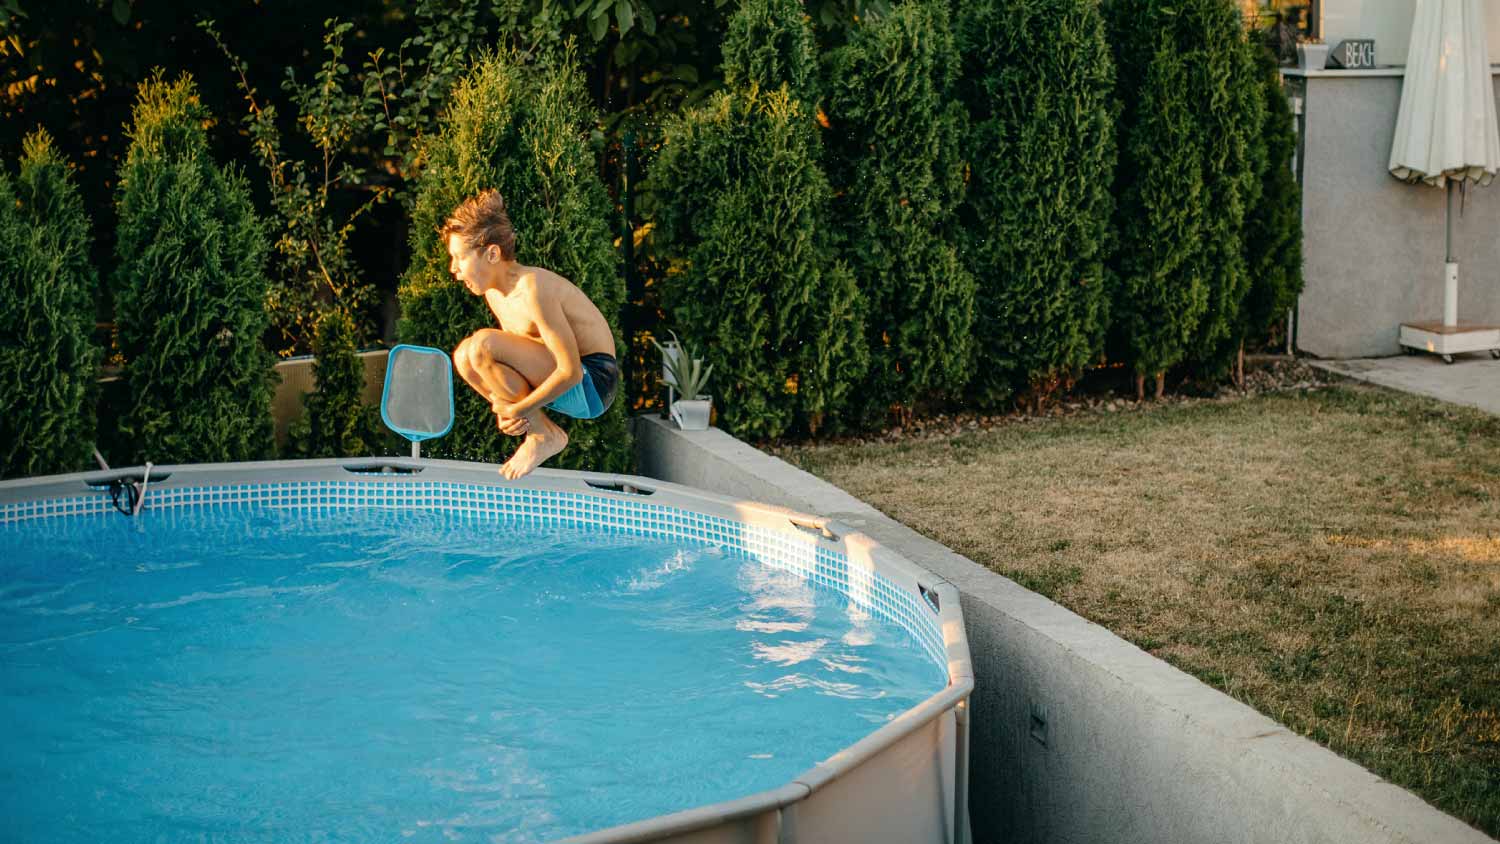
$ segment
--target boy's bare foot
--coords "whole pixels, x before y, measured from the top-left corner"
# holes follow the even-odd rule
[[[528,474],[546,460],[562,451],[568,443],[567,433],[544,415],[539,415],[541,430],[534,430],[529,433],[513,455],[499,470],[504,477],[512,480],[520,478]]]

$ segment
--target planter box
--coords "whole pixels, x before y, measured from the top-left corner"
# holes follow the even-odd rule
[[[1326,44],[1304,44],[1297,45],[1299,65],[1303,70],[1322,70],[1326,67],[1330,46]]]
[[[694,400],[680,399],[672,403],[670,413],[671,417],[683,431],[700,431],[708,429],[712,410],[711,397],[702,397]]]

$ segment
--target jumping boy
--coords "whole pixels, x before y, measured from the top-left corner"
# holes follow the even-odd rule
[[[450,273],[483,298],[501,327],[481,329],[458,344],[452,357],[458,374],[492,405],[501,432],[526,438],[499,471],[509,480],[522,477],[565,448],[568,435],[542,412],[545,407],[576,418],[591,419],[605,412],[615,397],[619,375],[612,329],[594,303],[572,282],[546,269],[521,265],[515,261],[515,238],[502,196],[492,188],[459,204],[442,229],[450,257]]]

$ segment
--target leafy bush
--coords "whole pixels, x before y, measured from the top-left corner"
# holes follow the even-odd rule
[[[996,405],[1016,390],[1026,390],[1029,401],[1038,402],[1071,381],[1101,352],[1108,322],[1109,286],[1106,265],[1114,200],[1109,190],[1117,158],[1113,98],[1114,70],[1100,12],[1094,0],[983,0],[962,6],[956,24],[964,65],[963,93],[974,122],[966,143],[973,174],[963,215],[966,260],[979,281],[974,331],[979,350],[971,392],[982,404]]]
[[[1245,255],[1251,286],[1241,311],[1239,337],[1258,339],[1293,306],[1302,288],[1301,219],[1301,193],[1291,166],[1296,141],[1292,114],[1282,85],[1276,57],[1268,48],[1257,50],[1256,62],[1264,105],[1264,122],[1258,138],[1265,147],[1264,169],[1261,174],[1261,188],[1257,200],[1250,208],[1245,221]]]
[[[840,423],[839,415],[867,369],[863,302],[850,269],[840,260],[830,212],[831,190],[821,166],[818,129],[808,108],[782,79],[777,89],[765,90],[755,80],[718,93],[705,106],[688,110],[664,126],[664,144],[646,187],[658,204],[654,248],[668,265],[661,296],[669,322],[682,330],[684,341],[704,350],[717,375],[720,426],[739,437],[777,438],[795,428],[813,431]],[[758,33],[776,44],[801,44],[805,34],[780,35],[759,29],[769,7],[778,26],[807,28],[794,2],[751,0],[737,12],[726,48],[726,79],[754,79],[742,62],[756,53],[740,40]]]
[[[971,373],[975,279],[960,261],[955,242],[955,212],[965,186],[959,147],[965,120],[962,104],[952,98],[959,62],[944,2],[914,0],[853,30],[849,42],[829,56],[830,180],[835,191],[834,216],[845,233],[848,259],[868,305],[865,342],[871,353],[870,370],[854,397],[864,421],[879,424],[893,405],[909,413],[919,399],[953,393],[963,387]]]
[[[238,171],[216,167],[210,158],[204,129],[209,117],[187,75],[170,84],[158,75],[140,86],[126,158],[119,172],[117,207],[119,223],[113,279],[120,350],[124,358],[128,397],[117,424],[130,453],[115,458],[168,462],[249,460],[269,456],[273,448],[270,402],[274,375],[271,356],[261,343],[268,323],[264,307],[268,283],[264,271],[268,245],[264,228],[253,212],[248,187]]]
[[[297,107],[298,123],[317,151],[310,161],[291,157],[284,151],[275,104],[259,99],[244,66],[209,22],[200,23],[229,61],[248,106],[244,119],[255,153],[268,177],[276,234],[274,238],[274,277],[266,303],[272,324],[280,336],[278,351],[286,356],[304,350],[329,302],[357,317],[356,328],[372,313],[377,303],[375,289],[361,279],[349,242],[359,218],[386,199],[390,191],[380,186],[371,187],[366,198],[350,211],[335,210],[343,204],[333,201],[335,189],[359,187],[366,174],[347,159],[356,138],[373,130],[376,99],[344,88],[350,70],[344,62],[344,39],[353,25],[330,18],[323,40],[325,59],[314,74],[313,84],[301,85],[291,72],[281,85]]]
[[[94,388],[98,350],[91,343],[97,275],[88,260],[91,222],[66,164],[47,133],[39,129],[25,138],[18,179],[0,169],[0,292],[0,477],[75,471],[86,466],[95,437]]]
[[[316,390],[304,397],[305,413],[292,427],[290,433],[291,450],[300,457],[337,457],[364,456],[382,451],[385,434],[377,417],[376,409],[363,403],[364,365],[358,356],[353,319],[342,310],[332,309],[319,320],[312,347],[317,359],[313,365]]]
[[[482,299],[471,294],[448,273],[449,255],[438,230],[460,201],[490,187],[501,191],[517,237],[517,261],[548,268],[571,280],[612,320],[620,313],[625,291],[612,244],[612,212],[588,138],[595,116],[573,56],[565,52],[556,60],[528,66],[514,53],[484,54],[455,87],[439,133],[430,138],[415,193],[412,220],[412,263],[400,287],[402,317],[397,329],[402,341],[450,349],[475,330],[496,325]],[[559,419],[571,442],[552,465],[601,471],[627,471],[633,462],[624,401],[617,401],[604,416],[594,420]],[[512,440],[498,432],[490,404],[460,385],[454,427],[449,436],[432,444],[432,454],[492,461],[504,460]],[[615,325],[617,350],[625,349]]]
[[[1217,366],[1248,285],[1241,242],[1245,209],[1256,191],[1254,147],[1249,138],[1261,124],[1260,95],[1237,10],[1222,0],[1113,0],[1105,6],[1118,71],[1122,149],[1115,181],[1119,246],[1114,265],[1118,276],[1116,335],[1124,358],[1140,378],[1156,377],[1158,393],[1166,370],[1191,356],[1205,366]]]

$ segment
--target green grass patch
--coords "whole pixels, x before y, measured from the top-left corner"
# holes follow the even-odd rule
[[[793,447],[777,453],[938,541],[1073,610],[1481,829],[1500,837],[1500,420],[1478,411],[1362,386],[1341,386],[1230,401],[1183,402],[1120,413],[1031,420],[948,437]]]

